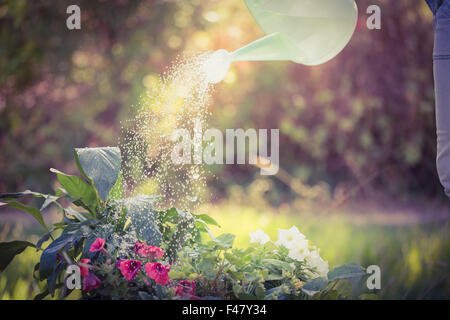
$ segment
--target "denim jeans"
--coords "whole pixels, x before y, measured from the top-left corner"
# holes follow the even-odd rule
[[[433,12],[435,17],[434,22],[435,38],[433,58],[434,64],[435,93],[436,99],[436,115],[437,137],[437,168],[440,180],[445,190],[445,192],[450,198],[450,0],[426,0]]]

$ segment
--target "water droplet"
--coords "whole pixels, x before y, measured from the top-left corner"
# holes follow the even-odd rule
[[[187,196],[187,199],[192,202],[198,201],[196,200],[198,199],[197,196]]]

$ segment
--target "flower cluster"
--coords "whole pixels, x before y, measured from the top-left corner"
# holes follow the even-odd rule
[[[319,253],[319,249],[310,245],[309,242],[303,234],[299,231],[297,227],[294,226],[289,229],[278,229],[278,240],[274,243],[278,246],[283,246],[289,250],[289,257],[294,260],[301,262],[305,262],[307,267],[315,271],[310,273],[310,277],[327,277],[329,269],[328,262],[322,259]],[[258,230],[249,234],[250,238],[250,243],[255,243],[261,245],[263,245],[270,241],[270,237],[261,230]]]
[[[92,273],[89,271],[91,267],[90,264],[91,260],[89,259],[81,259],[79,264],[80,272],[81,275],[83,279],[83,284],[82,289],[85,291],[90,291],[99,288],[101,284],[101,280]]]
[[[144,264],[142,261],[135,259],[124,259],[118,258],[115,264],[115,266],[120,272],[124,279],[128,281],[133,281],[143,270],[142,274],[153,280],[157,284],[164,286],[170,286],[174,288],[174,294],[177,296],[190,298],[194,297],[196,285],[194,281],[190,280],[184,280],[177,282],[171,280],[169,274],[172,265],[157,262],[164,257],[164,251],[159,247],[146,245],[143,241],[137,241],[134,246],[134,254],[149,261]],[[98,268],[91,265],[91,259],[85,258],[80,260],[78,264],[80,269],[80,273],[83,278],[83,291],[91,291],[101,287],[102,282],[95,274],[89,270]],[[100,252],[110,257],[110,253],[105,248],[105,240],[101,238],[97,238],[92,244],[89,250],[91,252]],[[145,282],[147,285],[151,285],[147,278]],[[111,264],[111,259],[107,259],[107,264]]]
[[[35,297],[41,299],[48,295],[54,297],[57,291],[61,298],[66,298],[73,291],[58,281],[65,277],[64,269],[76,261],[82,277],[82,299],[211,299],[307,299],[310,295],[319,294],[319,298],[345,298],[350,296],[345,286],[335,286],[336,281],[361,277],[366,274],[364,268],[355,264],[340,266],[328,273],[328,263],[322,259],[317,248],[311,245],[295,226],[287,230],[280,229],[277,242],[272,242],[269,236],[260,230],[250,234],[251,242],[258,244],[245,249],[233,247],[235,235],[228,233],[214,236],[208,226],[219,224],[208,214],[196,214],[174,208],[159,211],[156,196],[137,194],[127,198],[120,191],[127,187],[120,178],[103,183],[103,176],[120,177],[122,164],[121,153],[118,147],[74,149],[76,163],[82,177],[69,175],[54,169],[61,187],[53,194],[45,194],[30,191],[0,195],[6,206],[18,207],[15,199],[31,195],[49,200],[58,206],[65,219],[48,229],[38,208],[32,214],[46,230],[64,230],[56,239],[50,232],[43,235],[35,245],[27,241],[1,242],[0,259],[7,264],[19,253],[29,246],[39,248],[41,261],[34,268],[40,279],[45,280],[46,290]],[[51,241],[44,249],[41,245],[51,239]],[[108,167],[107,173],[97,169]],[[23,205],[24,211],[29,212],[28,206]],[[65,207],[68,201],[71,207]],[[210,238],[203,238],[208,233]]]

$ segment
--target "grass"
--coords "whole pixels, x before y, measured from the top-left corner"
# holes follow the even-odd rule
[[[221,224],[221,228],[214,228],[213,233],[218,234],[228,232],[236,235],[235,246],[246,247],[249,241],[249,233],[261,228],[276,241],[278,228],[289,228],[293,225],[297,226],[313,244],[321,248],[321,255],[328,260],[331,268],[349,262],[355,262],[366,267],[374,264],[380,266],[382,274],[382,287],[377,294],[384,299],[450,299],[450,221],[391,225],[388,221],[375,223],[358,219],[353,215],[346,213],[328,215],[298,214],[283,212],[268,208],[262,209],[226,202],[218,206],[201,208],[202,213],[209,213]],[[40,292],[40,287],[32,277],[33,266],[38,260],[38,256],[33,249],[27,249],[23,254],[16,257],[4,272],[0,273],[0,299],[30,299]],[[26,230],[21,232],[35,241],[35,230]],[[7,240],[14,240],[8,236]]]
[[[245,207],[228,204],[215,208],[210,208],[209,212],[221,224],[221,228],[213,233],[229,232],[237,235],[236,245],[240,247],[248,246],[250,232],[261,229],[271,236],[272,241],[277,239],[278,228],[288,229],[294,224],[315,245],[321,248],[321,255],[328,261],[331,268],[350,262],[354,262],[366,267],[370,265],[377,265],[381,267],[382,286],[378,293],[382,299],[450,299],[450,221],[420,224],[391,225],[387,223],[365,223],[349,214],[317,215],[307,214],[303,215],[285,214],[280,214],[272,210],[260,210],[250,207]]]

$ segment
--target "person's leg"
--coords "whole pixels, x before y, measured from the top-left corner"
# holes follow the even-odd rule
[[[433,58],[434,62],[435,91],[436,97],[436,114],[437,136],[437,168],[440,180],[445,190],[446,194],[450,197],[450,0],[444,0],[436,11],[435,20],[435,41]]]

